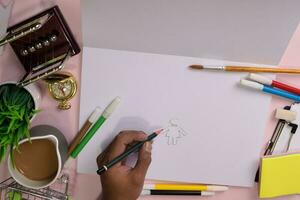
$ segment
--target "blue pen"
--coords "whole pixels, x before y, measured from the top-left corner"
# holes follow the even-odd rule
[[[255,82],[243,79],[240,82],[242,85],[256,89],[260,90],[264,92],[272,94],[286,98],[293,100],[297,102],[300,102],[300,96],[283,90],[278,89],[268,86]]]

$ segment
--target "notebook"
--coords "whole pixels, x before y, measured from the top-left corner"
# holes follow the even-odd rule
[[[281,196],[283,195],[300,194],[300,153],[296,154],[291,154],[287,155],[266,157],[262,158],[260,179],[259,194],[259,198],[271,198]]]

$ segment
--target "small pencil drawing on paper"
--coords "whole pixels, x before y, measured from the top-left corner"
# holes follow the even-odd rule
[[[171,119],[168,124],[166,128],[165,128],[163,132],[165,136],[166,138],[167,136],[167,141],[168,145],[177,145],[177,144],[182,138],[188,134],[179,124],[179,120],[177,119]]]

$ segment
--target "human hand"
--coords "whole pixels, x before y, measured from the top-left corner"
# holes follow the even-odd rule
[[[121,162],[116,164],[107,171],[103,173],[100,177],[101,177],[103,200],[136,200],[139,196],[142,190],[146,173],[151,162],[151,154],[152,146],[151,142],[146,142],[142,147],[139,152],[138,159],[136,164],[134,168],[129,167],[125,165],[125,159]],[[99,155],[97,159],[97,163],[99,168],[124,152],[128,146],[135,142],[146,140],[147,136],[144,132],[138,131],[122,131],[104,151]]]

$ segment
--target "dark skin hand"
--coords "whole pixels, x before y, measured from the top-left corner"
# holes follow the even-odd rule
[[[103,200],[136,200],[139,196],[142,190],[145,178],[146,173],[151,162],[151,154],[152,146],[151,142],[146,142],[139,151],[138,160],[134,168],[125,165],[125,161],[118,163],[105,172],[100,176],[101,178]],[[119,155],[125,151],[128,146],[136,142],[145,140],[147,136],[144,132],[138,131],[122,131],[113,141],[107,148],[104,152],[99,155],[97,159],[97,163],[99,168]]]

